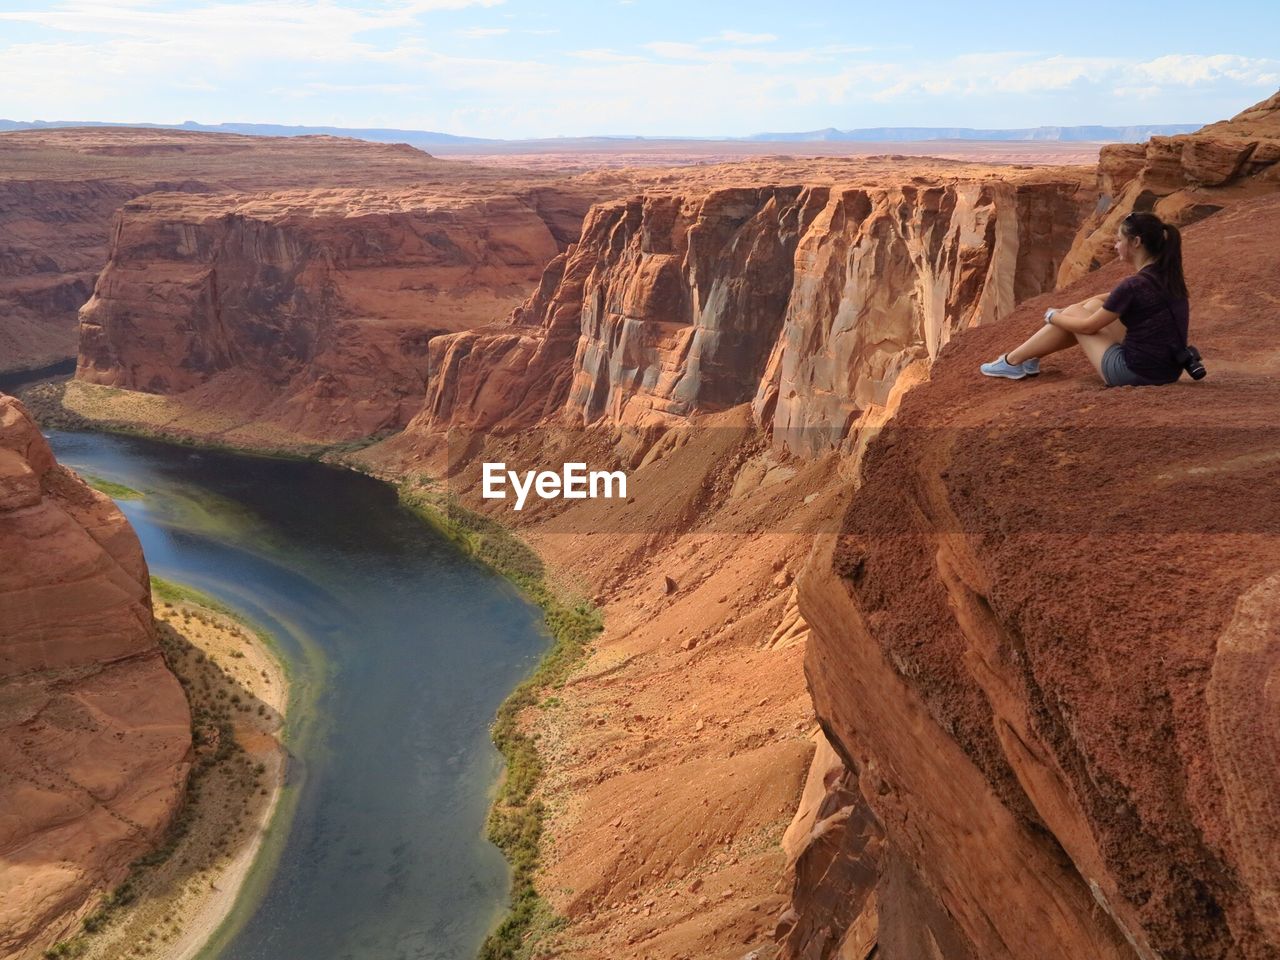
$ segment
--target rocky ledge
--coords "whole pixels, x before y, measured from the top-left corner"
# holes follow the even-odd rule
[[[1122,276],[1117,264],[953,341],[867,453],[862,483],[838,535],[824,539],[800,582],[800,611],[812,630],[805,665],[819,719],[839,758],[823,757],[810,776],[826,797],[810,810],[785,942],[788,957],[885,957],[1194,960],[1263,960],[1280,954],[1280,715],[1280,457],[1280,355],[1268,332],[1280,294],[1274,259],[1280,246],[1280,195],[1240,203],[1187,230],[1185,253],[1193,306],[1193,334],[1211,371],[1207,380],[1159,388],[1104,389],[1077,351],[1049,359],[1033,382],[984,381],[976,367],[1021,337],[1045,307],[1106,289]]]

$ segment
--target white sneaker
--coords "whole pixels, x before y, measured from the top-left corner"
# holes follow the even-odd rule
[[[1010,364],[1006,359],[1006,355],[1002,355],[995,360],[981,365],[980,370],[982,374],[991,377],[998,377],[1015,380],[1019,380],[1033,373],[1026,368],[1026,364]],[[1038,361],[1035,361],[1035,373],[1039,372]]]

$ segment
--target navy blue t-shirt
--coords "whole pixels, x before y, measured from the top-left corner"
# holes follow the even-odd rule
[[[1149,265],[1116,286],[1104,302],[1103,308],[1118,314],[1126,332],[1122,345],[1125,362],[1134,373],[1153,381],[1164,383],[1177,380],[1183,371],[1174,356],[1187,345],[1189,318],[1189,304],[1187,298],[1174,298],[1168,295],[1153,265]]]

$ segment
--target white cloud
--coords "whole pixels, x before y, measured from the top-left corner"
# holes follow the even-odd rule
[[[343,5],[332,0],[252,0],[243,3],[219,0],[192,7],[174,4],[171,0],[64,0],[52,8],[0,12],[0,19],[34,24],[55,30],[153,37],[189,32],[205,28],[287,25],[304,28],[309,22],[324,30],[338,23],[355,31],[410,25],[420,16],[434,11],[463,9],[472,6],[493,7],[505,0],[395,0],[370,8]]]
[[[1169,86],[1190,86],[1227,80],[1251,84],[1275,85],[1279,76],[1280,60],[1267,60],[1229,55],[1195,56],[1182,55],[1167,55],[1140,65],[1136,73],[1154,83]]]
[[[731,30],[724,30],[718,36],[706,39],[735,44],[757,44],[773,42],[778,39],[776,35],[767,33],[754,34]]]
[[[628,63],[643,62],[649,62],[648,58],[638,56],[631,54],[624,54],[610,48],[596,48],[571,51],[569,55],[577,59],[600,62]]]
[[[31,23],[54,31],[114,38],[96,43],[114,47],[121,56],[155,57],[174,63],[185,57],[197,66],[205,61],[223,65],[254,60],[353,61],[375,56],[377,48],[356,38],[374,31],[401,30],[417,25],[419,16],[438,10],[497,5],[504,0],[394,0],[371,7],[346,6],[327,0],[253,0],[244,3],[219,0],[188,8],[175,5],[169,0],[145,4],[139,0],[124,4],[99,0],[68,0],[51,9],[0,13],[0,20]],[[22,45],[13,45],[5,51],[6,56]]]
[[[479,39],[498,36],[505,35],[511,32],[509,28],[472,28],[457,31],[458,35],[470,39]]]
[[[800,49],[788,51],[765,50],[737,47],[721,47],[709,49],[694,43],[667,41],[644,43],[643,48],[663,59],[729,64],[750,64],[770,66],[792,65],[809,62],[819,59],[819,51],[810,49]]]
[[[421,88],[417,83],[335,83],[320,81],[310,81],[295,89],[302,95],[337,93],[358,93],[383,96],[410,95],[417,93]]]
[[[862,97],[884,103],[916,97],[1029,97],[1078,89],[1082,95],[1150,98],[1155,92],[1167,93],[1172,89],[1228,83],[1253,87],[1275,86],[1280,76],[1280,60],[1226,56],[1183,55],[1140,62],[1117,57],[1077,57],[1010,52],[981,54],[968,54],[930,64],[866,63],[844,68],[830,80],[841,89],[842,98],[856,99]]]

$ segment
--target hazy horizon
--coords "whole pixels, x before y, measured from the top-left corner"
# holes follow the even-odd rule
[[[1269,38],[1280,34],[1280,9],[1258,2],[1219,5],[1207,19],[1201,5],[1172,0],[1155,13],[1088,0],[1065,15],[998,0],[978,12],[932,1],[917,4],[905,26],[901,9],[887,5],[856,9],[824,0],[781,22],[775,5],[623,0],[600,4],[569,0],[551,6],[522,0],[15,0],[0,12],[0,118],[137,123],[248,123],[395,129],[501,139],[620,136],[738,138],[764,133],[887,127],[1018,128],[1197,124],[1231,116],[1280,87],[1280,62]]]
[[[395,134],[437,136],[460,144],[486,144],[553,143],[558,141],[679,142],[811,143],[825,142],[818,138],[805,138],[806,134],[838,133],[854,136],[832,138],[831,142],[926,142],[950,139],[979,140],[983,137],[909,136],[899,140],[874,138],[860,135],[873,133],[1004,134],[1043,131],[1132,130],[1166,133],[1189,131],[1214,121],[1204,120],[1179,124],[1160,124],[1134,123],[1109,125],[1087,124],[1068,126],[1044,124],[1033,127],[996,129],[912,126],[840,129],[828,127],[812,130],[762,131],[740,136],[688,135],[590,134],[524,138],[499,137],[489,138],[470,137],[445,130],[418,130],[390,127],[289,124],[268,121],[260,122],[226,121],[207,122],[188,120],[176,124],[145,119],[119,120],[50,119],[46,118],[19,119],[0,116],[0,132],[27,129],[52,129],[83,126],[240,133],[260,135],[303,135],[312,131],[332,132],[336,135]],[[995,136],[993,140],[1004,142],[1055,142],[1049,138],[1019,138],[1011,136]],[[1059,142],[1086,142],[1088,138],[1070,137]]]

